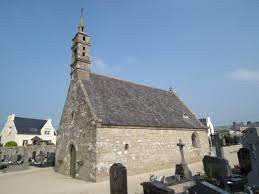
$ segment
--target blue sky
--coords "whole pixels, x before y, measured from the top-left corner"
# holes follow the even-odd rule
[[[0,128],[5,122],[8,114],[14,113],[19,116],[39,118],[52,118],[54,125],[58,125],[66,96],[70,78],[71,40],[75,34],[80,14],[80,10],[83,6],[87,11],[85,19],[87,30],[92,39],[91,56],[92,64],[91,71],[165,89],[171,87],[175,88],[177,93],[195,113],[199,117],[210,116],[216,125],[229,124],[233,121],[259,120],[259,9],[259,0],[253,0],[163,0],[159,1],[147,0],[79,0],[75,1],[49,0],[42,1],[38,0],[0,0],[0,92]]]

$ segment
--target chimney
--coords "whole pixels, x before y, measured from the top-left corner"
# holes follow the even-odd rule
[[[14,121],[15,115],[16,114],[12,114],[8,116],[8,120]]]

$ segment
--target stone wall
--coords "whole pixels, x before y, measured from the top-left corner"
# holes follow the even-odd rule
[[[237,145],[227,146],[223,147],[224,157],[226,159],[229,161],[229,165],[231,166],[232,169],[234,166],[235,165],[239,165],[238,157],[237,152],[240,151],[238,150],[242,148],[242,145],[241,144]]]
[[[95,162],[96,158],[95,151],[95,123],[93,122],[92,115],[90,108],[90,104],[87,100],[86,96],[86,92],[82,86],[81,80],[75,81],[77,82],[71,81],[71,82],[62,116],[60,124],[59,133],[57,137],[57,141],[56,164],[55,171],[66,175],[70,175],[70,151],[72,143],[76,150],[76,178],[83,179],[87,181],[95,182]]]
[[[176,145],[181,138],[186,145],[184,148],[186,163],[191,163],[201,161],[204,155],[208,153],[209,149],[207,131],[195,130],[198,134],[200,142],[200,148],[193,147],[191,138],[194,130],[178,129],[167,129],[145,128],[121,127],[103,127],[101,128],[97,128],[97,137],[96,150],[97,154],[96,173],[96,181],[106,180],[108,177],[108,170],[111,165],[116,162],[122,163],[123,165],[127,167],[128,175],[149,172],[162,169],[171,168],[175,166],[175,164],[180,163],[181,159],[179,149]],[[126,144],[128,144],[128,150],[124,149]]]
[[[0,148],[0,153],[1,151],[0,158],[1,159],[3,159],[3,156],[6,155],[13,156],[19,154],[23,155],[26,150],[28,154],[28,157],[32,157],[32,154],[35,150],[37,156],[40,152],[41,150],[44,153],[51,152],[55,152],[56,150],[56,146],[54,145],[33,145],[31,146],[19,146],[11,148],[1,147]]]

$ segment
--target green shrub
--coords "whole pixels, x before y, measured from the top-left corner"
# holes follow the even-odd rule
[[[17,143],[14,141],[10,141],[6,143],[5,143],[4,147],[13,147],[17,146]]]
[[[231,137],[230,135],[225,135],[224,137],[227,145],[234,145],[238,144],[238,138],[235,136]]]

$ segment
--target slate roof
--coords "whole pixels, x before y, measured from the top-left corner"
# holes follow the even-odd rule
[[[111,125],[132,126],[161,127],[170,128],[178,128],[201,129],[205,128],[181,100],[172,92],[141,85],[126,81],[121,80],[92,73],[90,73],[90,79],[82,81],[89,96],[92,105],[96,113],[98,118],[102,119],[103,124]]]
[[[26,118],[19,117],[15,117],[14,119],[14,123],[16,127],[18,135],[19,134],[26,134],[41,135],[41,130],[43,126],[44,126],[47,121],[47,120],[36,119]]]
[[[42,139],[37,136],[35,136],[30,140],[37,141],[42,141]]]
[[[199,119],[199,120],[206,128],[207,124],[206,118]]]

